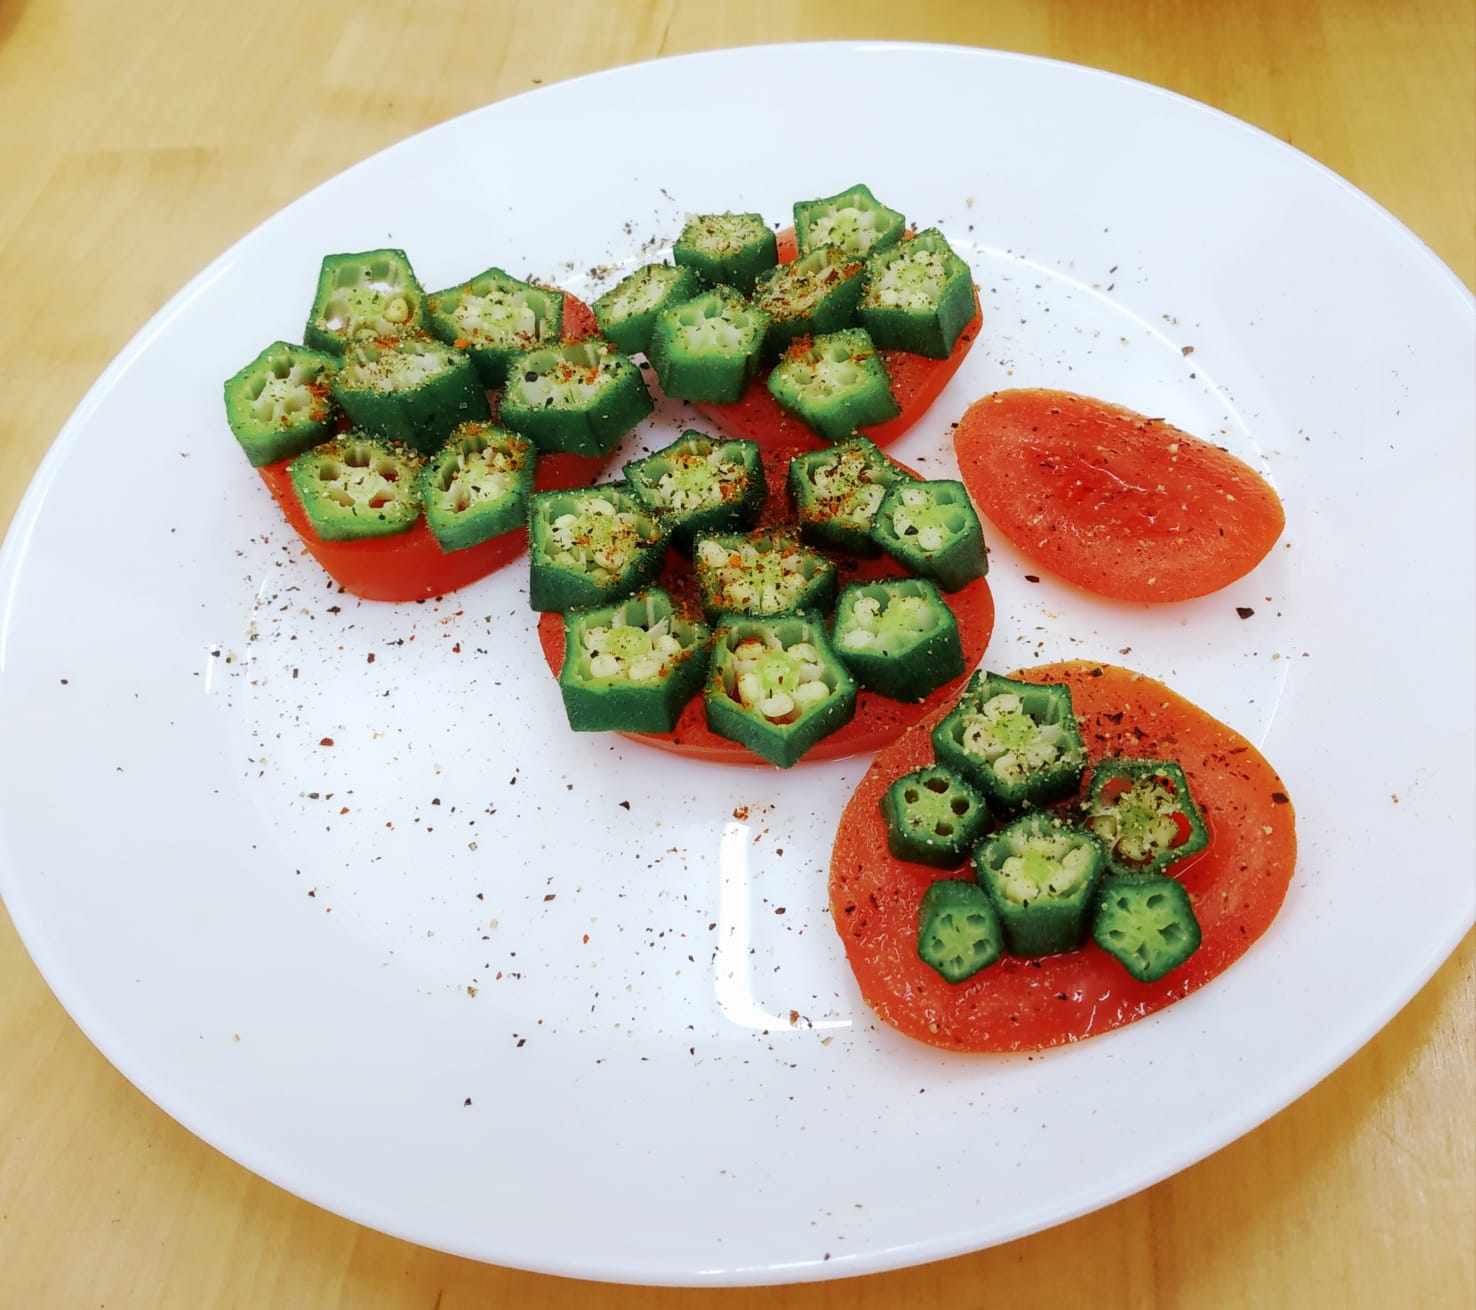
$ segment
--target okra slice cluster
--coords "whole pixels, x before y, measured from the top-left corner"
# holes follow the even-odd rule
[[[694,268],[685,265],[653,263],[641,266],[595,300],[591,306],[601,335],[626,354],[648,353],[655,322],[667,308],[694,298],[704,288],[701,278]]]
[[[879,802],[890,852],[898,859],[949,870],[967,861],[972,880],[945,878],[919,902],[919,956],[951,982],[964,981],[1005,953],[1027,959],[1078,950],[1090,939],[1141,981],[1154,982],[1184,962],[1201,940],[1190,896],[1167,869],[1205,848],[1209,837],[1180,766],[1173,761],[1107,759],[1096,764],[1086,797],[1080,796],[1086,758],[1066,685],[1030,684],[980,671],[971,679],[957,705],[932,731],[935,761],[894,781]]]
[[[858,436],[830,447],[794,457],[789,466],[787,490],[798,521],[802,538],[813,544],[862,556],[876,556],[882,552],[872,530],[886,490],[897,482],[914,480],[914,475],[887,458],[870,439]]]

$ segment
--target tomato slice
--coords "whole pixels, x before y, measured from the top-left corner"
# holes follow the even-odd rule
[[[984,656],[994,625],[994,604],[986,578],[979,578],[945,598],[958,621],[966,673],[940,687],[920,703],[901,703],[864,690],[858,694],[856,713],[851,722],[807,751],[803,762],[830,760],[875,749],[895,739],[904,729],[952,701]],[[622,734],[632,740],[661,750],[718,763],[773,767],[748,749],[708,729],[701,696],[688,703],[673,731],[665,734]],[[768,495],[761,520],[764,527],[793,521],[785,489],[789,460],[801,450],[793,447],[763,450]],[[860,560],[837,553],[831,555],[841,570],[840,585],[857,580],[906,575],[906,571],[888,558]],[[696,609],[696,595],[689,561],[673,553],[656,585],[670,591],[678,603]],[[550,671],[557,677],[564,658],[563,618],[558,613],[543,613],[538,624],[539,642]]]
[[[907,1035],[942,1048],[980,1052],[1035,1050],[1078,1041],[1151,1014],[1219,976],[1266,931],[1284,901],[1296,860],[1294,809],[1276,772],[1248,740],[1153,679],[1119,667],[1072,662],[1029,669],[1009,675],[1035,682],[1067,682],[1092,760],[1108,755],[1173,758],[1181,764],[1211,831],[1211,846],[1175,872],[1192,897],[1202,934],[1201,946],[1186,962],[1156,983],[1138,983],[1118,962],[1090,942],[1081,951],[1035,960],[1005,958],[961,984],[950,984],[916,955],[918,909],[923,890],[938,877],[962,876],[965,870],[940,871],[896,860],[889,852],[878,803],[895,778],[932,760],[929,730],[942,711],[919,723],[878,755],[842,814],[832,855],[830,890],[832,915],[863,997],[882,1019]]]
[[[884,423],[860,430],[878,446],[885,446],[901,437],[932,405],[959,369],[980,333],[983,317],[975,291],[976,316],[964,329],[948,358],[940,360],[897,350],[880,350],[900,414]],[[766,447],[788,447],[812,451],[832,444],[815,435],[805,424],[782,409],[767,388],[767,374],[755,379],[741,400],[727,405],[697,404],[693,407],[726,435],[753,440]],[[798,254],[792,227],[778,233],[780,263],[791,262]]]
[[[956,427],[955,444],[962,478],[977,506],[1018,549],[1044,568],[1091,592],[1129,601],[1178,601],[1216,592],[1250,571],[1267,555],[1285,527],[1284,511],[1275,492],[1255,470],[1220,448],[1163,422],[1097,399],[1054,390],[1024,389],[996,392],[972,404]]]
[[[450,593],[498,570],[525,552],[527,529],[519,529],[477,545],[452,552],[443,551],[421,516],[409,531],[389,537],[347,541],[324,541],[315,534],[292,488],[288,467],[290,460],[262,467],[258,471],[287,520],[302,539],[304,548],[344,591],[370,601],[410,601]],[[609,463],[607,459],[559,453],[541,456],[535,471],[536,490],[582,486],[596,481]],[[564,338],[580,341],[597,331],[593,313],[584,302],[565,292]]]

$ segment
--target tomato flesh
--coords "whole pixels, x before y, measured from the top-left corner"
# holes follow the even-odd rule
[[[1269,927],[1285,898],[1297,856],[1294,812],[1281,780],[1251,742],[1153,679],[1113,666],[1069,661],[1010,674],[1036,683],[1067,682],[1092,761],[1110,755],[1177,759],[1183,768],[1212,835],[1207,851],[1173,870],[1190,894],[1203,936],[1200,947],[1186,962],[1155,983],[1138,983],[1118,962],[1090,942],[1080,951],[1030,961],[1006,957],[963,983],[949,984],[917,955],[918,906],[924,889],[938,877],[968,876],[967,867],[945,872],[897,860],[889,853],[879,799],[894,779],[933,760],[929,729],[946,710],[930,715],[879,754],[842,814],[833,850],[830,878],[831,911],[863,998],[882,1019],[905,1034],[946,1049],[981,1052],[1036,1050],[1078,1041],[1149,1015],[1212,980],[1239,958]]]
[[[935,690],[920,703],[901,703],[864,690],[858,693],[856,713],[849,723],[814,746],[804,757],[804,762],[829,760],[876,749],[895,739],[900,732],[953,699],[982,659],[992,634],[994,619],[993,596],[984,577],[945,597],[958,622],[966,672]],[[701,697],[689,701],[672,733],[621,734],[653,748],[723,764],[773,767],[748,749],[709,730]],[[762,527],[792,523],[792,513],[785,490],[789,460],[801,451],[794,448],[768,448],[763,453],[768,496],[761,520]],[[697,603],[690,563],[673,552],[656,584],[672,593],[676,604],[696,613]],[[832,555],[841,571],[840,583],[906,575],[906,571],[889,559],[854,559],[838,553]],[[564,657],[563,617],[558,613],[543,613],[537,628],[545,661],[556,677]]]
[[[1269,553],[1285,526],[1284,512],[1276,493],[1256,471],[1223,450],[1166,423],[1100,400],[1055,390],[1021,389],[994,393],[972,404],[957,426],[954,439],[961,477],[980,511],[1027,557],[1071,583],[1098,594],[1129,601],[1178,601],[1216,592],[1250,571]]]
[[[948,357],[940,360],[897,350],[882,350],[878,352],[888,372],[891,389],[901,413],[886,422],[859,431],[883,448],[898,439],[929,409],[958,370],[980,333],[983,316],[975,292],[976,315],[963,330]],[[766,447],[786,447],[812,451],[832,444],[815,435],[804,423],[781,408],[768,389],[766,373],[755,380],[740,400],[730,404],[697,404],[693,407],[726,435],[753,440]],[[792,262],[797,253],[793,228],[778,233],[780,263]]]

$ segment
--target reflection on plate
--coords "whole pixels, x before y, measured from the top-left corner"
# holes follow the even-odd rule
[[[966,49],[835,45],[742,50],[663,61],[543,89],[447,124],[364,163],[268,222],[189,285],[111,367],[57,441],[5,542],[0,640],[0,731],[14,744],[0,765],[0,889],[38,966],[93,1042],[158,1104],[236,1160],[319,1205],[418,1242],[500,1263],[575,1275],[659,1283],[799,1280],[874,1271],[998,1243],[1100,1206],[1182,1168],[1260,1122],[1348,1057],[1426,980],[1473,919],[1469,870],[1442,853],[1463,846],[1472,780],[1470,679],[1391,708],[1409,651],[1469,670],[1473,634],[1446,598],[1471,594],[1472,301],[1454,278],[1384,212],[1293,150],[1223,116],[1151,88],[1068,66]],[[427,286],[449,285],[492,263],[589,294],[662,249],[689,210],[755,209],[782,223],[791,203],[863,180],[918,225],[940,225],[976,269],[985,336],[930,416],[895,451],[915,468],[948,476],[950,424],[976,395],[1004,386],[1052,386],[1101,395],[1211,437],[1265,470],[1289,511],[1285,541],[1255,573],[1218,595],[1161,610],[1099,601],[1041,577],[996,543],[990,572],[1001,615],[988,663],[1002,670],[1057,657],[1109,658],[1160,677],[1257,741],[1294,790],[1304,855],[1286,907],[1268,937],[1215,986],[1124,1032],[1037,1057],[952,1058],[879,1029],[858,999],[826,912],[825,870],[836,817],[865,759],[776,771],[695,767],[622,740],[567,732],[516,569],[438,601],[385,607],[337,594],[283,527],[223,425],[218,384],[270,340],[299,333],[322,254],[389,244],[406,248]],[[858,156],[776,151],[790,113],[764,103],[721,169],[705,167],[705,127],[670,110],[714,80],[804,77],[817,104],[873,82],[962,131],[936,159],[906,121],[877,122]],[[661,148],[601,153],[511,196],[484,162],[525,131],[577,141],[617,102],[629,121],[668,124]],[[125,490],[107,453],[120,432],[144,434]],[[1422,870],[1419,916],[1388,871]],[[680,411],[637,432],[632,450],[661,442]]]

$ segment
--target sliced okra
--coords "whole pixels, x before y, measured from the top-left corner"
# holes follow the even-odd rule
[[[333,382],[333,395],[349,420],[361,429],[404,444],[425,455],[433,453],[460,423],[490,418],[490,405],[470,357],[423,332],[399,337],[357,341],[349,346]]]
[[[833,332],[857,325],[857,303],[861,295],[864,261],[835,246],[824,246],[802,255],[789,263],[781,264],[758,277],[751,302],[770,317],[764,347],[766,358],[773,359],[783,354],[796,338]]]
[[[1092,922],[1096,888],[1106,866],[1105,853],[1094,835],[1050,812],[1035,812],[1018,818],[978,845],[973,855],[974,872],[996,907],[1011,955],[1031,958],[1077,950],[1083,943]]]
[[[758,444],[747,440],[714,438],[696,430],[687,430],[666,447],[624,465],[625,479],[638,499],[667,527],[674,547],[687,552],[698,533],[747,529],[757,521],[768,492]]]
[[[1002,814],[1015,814],[1075,795],[1085,770],[1086,750],[1074,717],[1069,686],[1062,684],[1035,685],[978,670],[970,680],[953,710],[932,729],[934,757],[968,777],[988,798],[992,807]]]
[[[981,521],[962,482],[952,479],[918,480],[896,483],[886,490],[872,522],[872,536],[883,551],[915,573],[933,579],[946,591],[955,591],[988,573],[988,561]]]
[[[506,380],[509,362],[514,355],[561,341],[564,301],[562,293],[520,280],[494,266],[462,284],[429,294],[426,304],[430,330],[442,340],[466,352],[473,360],[483,387],[490,390],[501,388]]]
[[[761,368],[768,317],[729,286],[719,285],[691,299],[670,306],[659,314],[651,331],[648,357],[665,395],[695,402],[724,404],[738,401]]]
[[[638,268],[594,301],[591,307],[601,334],[618,349],[628,354],[648,354],[654,325],[663,311],[698,295],[703,288],[702,280],[694,268],[683,265],[652,263]]]
[[[331,435],[335,411],[330,384],[339,364],[336,355],[281,341],[273,343],[224,383],[224,400],[228,424],[252,465],[258,467],[288,458],[323,442]]]
[[[872,251],[893,245],[902,239],[906,227],[904,215],[882,204],[865,184],[858,184],[833,196],[795,203],[793,207],[797,245],[801,255],[823,245],[837,246],[853,256],[864,256]]]
[[[857,310],[860,324],[866,328],[879,348],[900,350],[940,359],[948,357],[964,327],[975,317],[976,309],[972,273],[967,263],[957,255],[939,230],[931,229],[872,254],[866,262],[864,284]]]
[[[858,436],[830,447],[794,456],[789,465],[787,490],[803,539],[815,545],[866,556],[880,555],[881,549],[871,534],[872,524],[886,490],[896,482],[915,480],[912,474],[889,459],[869,438]]]
[[[858,429],[888,421],[900,412],[891,391],[889,376],[868,334],[858,327],[809,338],[798,338],[769,373],[768,389],[780,406],[795,415],[822,439],[836,443],[854,435]]]
[[[416,484],[422,463],[413,451],[364,432],[348,432],[296,456],[288,467],[292,487],[315,534],[324,541],[346,541],[395,535],[410,530],[422,511]]]
[[[1207,848],[1209,836],[1202,813],[1193,798],[1181,766],[1169,760],[1111,758],[1095,763],[1086,801],[1087,826],[1103,841],[1112,873],[1122,875],[1155,875],[1165,873],[1172,865]]]
[[[577,731],[671,732],[687,703],[701,690],[706,674],[711,636],[709,629],[674,612],[668,593],[656,588],[604,607],[571,611],[565,615],[565,656],[558,681],[570,726]]]
[[[689,215],[673,248],[673,258],[676,264],[693,268],[706,286],[726,285],[746,294],[751,292],[758,274],[778,264],[777,238],[760,214],[750,212]]]
[[[930,883],[920,901],[917,948],[918,956],[951,983],[962,983],[998,960],[1004,953],[1003,935],[996,911],[985,892],[972,880],[945,878]]]
[[[829,646],[822,617],[816,611],[767,619],[731,615],[717,629],[704,699],[707,724],[711,731],[741,744],[779,768],[792,767],[816,743],[848,723],[855,713],[856,684]]]
[[[642,588],[654,578],[664,559],[667,543],[663,529],[623,484],[607,483],[585,488],[536,492],[529,500],[530,606],[537,611],[567,611],[575,607],[607,605]]]
[[[806,547],[791,533],[779,530],[762,530],[747,534],[704,534],[694,540],[692,551],[694,576],[704,611],[711,621],[721,614],[774,615],[804,610],[828,610],[834,603],[838,570],[828,558]]]
[[[605,456],[655,408],[639,368],[627,356],[597,338],[582,341],[558,343],[515,355],[509,361],[507,380],[498,408],[502,423],[530,439],[542,453],[563,452],[589,456]]]
[[[352,341],[387,337],[425,329],[424,292],[404,251],[391,248],[363,252],[330,254],[322,259],[316,293],[305,329],[304,341],[309,348],[340,355]]]
[[[528,440],[483,420],[461,424],[427,461],[420,474],[419,490],[429,528],[445,552],[467,548],[526,525],[537,455]]]
[[[861,686],[897,701],[914,702],[923,700],[941,685],[961,675],[966,669],[957,619],[935,584],[919,577],[851,583],[840,591],[836,604],[831,643]]]
[[[1202,934],[1188,891],[1175,879],[1163,876],[1105,877],[1100,885],[1091,935],[1098,946],[1118,960],[1137,981],[1154,983],[1186,961],[1201,944]]]
[[[961,776],[943,766],[932,763],[897,779],[884,793],[879,806],[885,822],[889,852],[899,860],[943,868],[955,868],[962,863],[973,845],[987,832],[991,817],[984,797]]]

